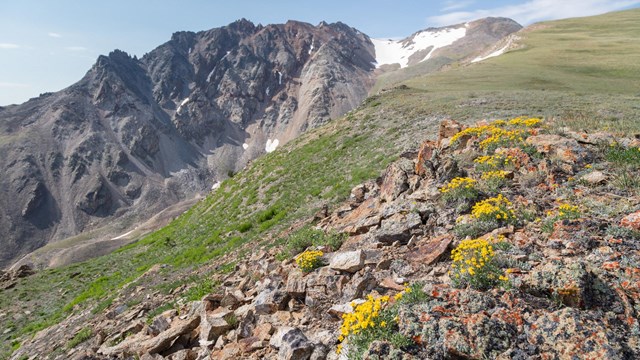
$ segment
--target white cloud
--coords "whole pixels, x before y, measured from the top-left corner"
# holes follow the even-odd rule
[[[472,11],[457,11],[427,18],[428,24],[436,26],[451,25],[490,16],[508,17],[513,19],[524,25],[539,21],[575,17],[595,15],[622,9],[633,5],[640,4],[640,0],[619,0],[615,1],[599,0],[566,0],[562,1],[552,0],[530,0],[516,5],[510,5],[489,9],[479,9]]]
[[[68,46],[70,47],[65,47],[66,50],[73,51],[77,51],[77,52],[89,50],[85,47],[81,46]]]
[[[31,86],[28,84],[20,83],[4,82],[0,82],[0,88],[28,88]]]
[[[448,12],[450,11],[462,9],[467,7],[475,2],[474,0],[458,1],[452,0],[448,0],[450,1],[445,1],[444,6],[441,10],[443,12]]]
[[[61,34],[53,32],[50,32],[49,31],[48,36],[55,38],[61,38],[62,36]]]
[[[0,49],[13,49],[20,48],[20,46],[16,44],[10,43],[0,43]]]

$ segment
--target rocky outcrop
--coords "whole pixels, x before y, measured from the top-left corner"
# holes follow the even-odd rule
[[[338,250],[323,247],[325,264],[306,274],[290,259],[276,260],[279,248],[257,249],[253,244],[242,250],[243,257],[229,253],[209,268],[237,260],[234,272],[207,276],[220,287],[196,302],[176,302],[174,308],[154,317],[147,316],[153,309],[174,302],[186,286],[169,295],[139,285],[136,290],[119,292],[109,307],[95,317],[90,311],[74,315],[23,343],[13,358],[44,353],[64,346],[79,327],[93,328],[92,338],[67,350],[63,357],[86,356],[97,359],[120,358],[135,355],[152,359],[262,359],[342,359],[349,350],[348,342],[340,356],[336,352],[342,315],[350,313],[369,296],[393,296],[405,291],[406,284],[420,284],[421,299],[400,304],[395,332],[410,341],[410,345],[398,347],[387,341],[373,341],[365,351],[365,358],[447,359],[454,358],[538,359],[549,358],[599,358],[632,359],[640,356],[638,329],[640,274],[636,231],[637,203],[614,197],[608,184],[580,182],[578,175],[605,169],[600,145],[569,141],[571,133],[558,137],[535,137],[529,143],[543,146],[553,139],[553,150],[536,154],[511,170],[510,185],[502,190],[524,211],[530,211],[542,217],[500,227],[478,236],[493,241],[497,264],[509,277],[509,284],[480,291],[467,287],[456,287],[448,273],[451,268],[450,251],[465,238],[454,231],[469,211],[468,200],[445,201],[438,189],[449,182],[452,160],[458,170],[472,175],[475,170],[468,165],[478,150],[478,139],[471,136],[461,148],[445,135],[436,142],[427,142],[413,161],[403,158],[389,167],[379,182],[368,182],[354,188],[349,201],[330,212],[316,225],[324,229],[346,231],[350,235]],[[616,202],[620,211],[610,219],[601,219],[596,212],[585,211],[569,219],[558,219],[545,214],[558,206],[558,195],[581,192],[584,201]],[[379,231],[390,218],[401,237],[392,241],[379,237]],[[577,163],[559,156],[568,152],[579,155]],[[421,172],[420,162],[430,162],[433,172]],[[158,274],[151,270],[140,278],[153,278]],[[420,223],[405,220],[416,215]],[[520,154],[506,148],[499,151]],[[207,268],[197,270],[209,275]]]

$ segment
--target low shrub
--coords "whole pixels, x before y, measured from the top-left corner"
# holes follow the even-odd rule
[[[444,186],[439,190],[443,197],[444,201],[461,200],[471,200],[475,199],[478,195],[478,191],[476,187],[477,181],[471,178],[465,177],[457,177],[452,179],[448,184]]]

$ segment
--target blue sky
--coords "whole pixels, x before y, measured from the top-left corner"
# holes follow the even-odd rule
[[[0,0],[0,105],[23,102],[43,92],[59,90],[79,80],[93,64],[98,55],[107,53],[116,48],[140,56],[168,40],[173,32],[183,30],[199,31],[221,26],[243,17],[259,24],[280,23],[293,19],[316,24],[323,20],[329,22],[342,21],[374,37],[403,37],[426,27],[448,25],[489,16],[501,16],[510,17],[524,25],[543,20],[592,15],[640,6],[640,0],[537,0],[505,1],[443,0],[439,1],[379,0],[325,0],[321,2],[282,0],[229,0],[225,1],[203,0],[151,0],[118,0],[96,1],[66,0],[49,1],[43,0]]]

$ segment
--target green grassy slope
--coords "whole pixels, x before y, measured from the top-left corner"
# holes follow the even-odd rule
[[[0,329],[13,329],[0,336],[0,359],[5,358],[28,334],[59,321],[75,308],[93,307],[96,313],[108,306],[119,290],[139,285],[152,286],[137,278],[156,263],[169,265],[162,270],[167,286],[175,288],[181,284],[199,281],[189,276],[192,270],[200,268],[213,258],[247,243],[268,245],[277,239],[277,234],[295,221],[310,216],[324,205],[334,206],[347,197],[352,186],[375,177],[403,151],[416,149],[421,141],[435,134],[434,130],[441,119],[448,118],[463,120],[524,115],[555,117],[573,126],[607,128],[624,131],[640,131],[640,58],[640,9],[596,17],[552,22],[527,32],[522,42],[527,47],[481,63],[452,69],[445,72],[408,81],[408,88],[391,90],[370,98],[350,114],[314,131],[255,161],[213,193],[164,228],[110,255],[59,269],[46,270],[20,281],[14,288],[0,292]]]
[[[520,32],[520,48],[481,62],[452,68],[446,71],[412,79],[404,83],[411,87],[438,93],[448,93],[455,97],[488,97],[498,100],[502,95],[505,102],[518,101],[528,106],[538,103],[538,107],[547,106],[551,109],[539,109],[550,113],[563,113],[569,117],[579,115],[596,114],[596,120],[620,121],[616,124],[601,124],[625,131],[638,127],[636,115],[640,104],[640,8],[592,17],[571,19],[537,24]]]

